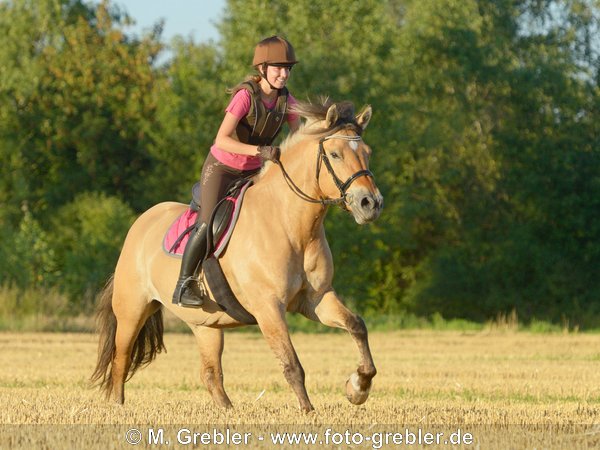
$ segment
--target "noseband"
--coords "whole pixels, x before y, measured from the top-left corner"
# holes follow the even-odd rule
[[[280,160],[274,162],[279,165],[286,181],[291,190],[298,196],[305,201],[313,203],[318,203],[324,206],[330,205],[341,204],[344,209],[347,209],[347,191],[353,182],[358,178],[362,176],[374,177],[371,171],[366,169],[361,170],[353,174],[343,183],[336,174],[326,154],[323,144],[326,140],[335,139],[340,139],[348,141],[357,142],[362,139],[360,135],[350,136],[339,134],[334,134],[320,138],[319,143],[317,159],[316,174],[317,185],[323,163],[327,170],[332,177],[334,182],[340,193],[340,197],[331,199],[327,198],[316,199],[305,193],[296,185],[286,171]]]

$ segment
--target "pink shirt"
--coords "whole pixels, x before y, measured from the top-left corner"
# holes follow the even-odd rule
[[[228,152],[217,147],[216,144],[212,144],[210,152],[220,162],[235,169],[244,170],[252,170],[261,167],[261,161],[259,157],[255,156]],[[234,96],[225,110],[227,112],[233,114],[236,118],[241,119],[249,113],[251,104],[251,95],[247,89],[240,89]],[[287,113],[287,123],[295,121],[299,117],[295,114]],[[268,109],[274,108],[276,103],[276,99],[271,102],[263,101],[264,106]],[[296,100],[290,93],[288,96],[288,108],[293,105],[297,104]]]

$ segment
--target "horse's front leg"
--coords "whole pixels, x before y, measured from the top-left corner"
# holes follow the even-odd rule
[[[307,393],[305,385],[305,374],[292,343],[285,318],[285,312],[282,310],[274,310],[270,311],[263,311],[259,314],[255,315],[259,326],[268,344],[279,360],[283,368],[283,374],[297,396],[300,407],[305,413],[314,410]]]
[[[321,297],[313,301],[309,301],[302,305],[300,312],[311,320],[318,321],[325,325],[344,329],[349,332],[356,343],[360,353],[360,363],[355,373],[351,374],[346,383],[346,396],[351,403],[359,405],[367,401],[373,378],[377,374],[369,346],[367,328],[362,318],[352,312],[342,304],[336,293],[332,290],[327,292]]]

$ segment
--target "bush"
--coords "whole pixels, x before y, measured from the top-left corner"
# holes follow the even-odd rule
[[[20,288],[15,286],[4,285],[0,287],[0,331],[69,331],[73,332],[92,331],[94,327],[93,317],[75,316],[73,312],[67,296],[61,293],[55,288]]]
[[[16,230],[8,226],[2,228],[3,237],[0,241],[0,284],[10,284],[21,288],[51,286],[56,281],[58,274],[58,269],[54,252],[49,243],[49,237],[39,223],[32,215],[25,202],[22,208],[23,216]]]
[[[90,310],[95,295],[101,288],[114,269],[125,236],[135,217],[131,208],[120,199],[99,193],[83,193],[75,198],[73,202],[60,209],[52,221],[52,242],[61,272],[60,289],[69,295],[72,305],[83,311]]]

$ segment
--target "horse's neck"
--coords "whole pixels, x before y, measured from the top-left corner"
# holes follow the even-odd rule
[[[321,231],[326,212],[326,208],[319,203],[311,203],[299,197],[287,183],[280,167],[271,162],[256,184],[259,195],[268,196],[268,200],[271,205],[271,210],[275,215],[279,215],[279,223],[285,224],[289,235],[293,236],[302,241],[309,241],[321,235]],[[300,141],[286,150],[281,156],[281,163],[295,185],[309,196],[315,198],[319,198],[318,191],[318,184],[316,178],[316,155]]]

